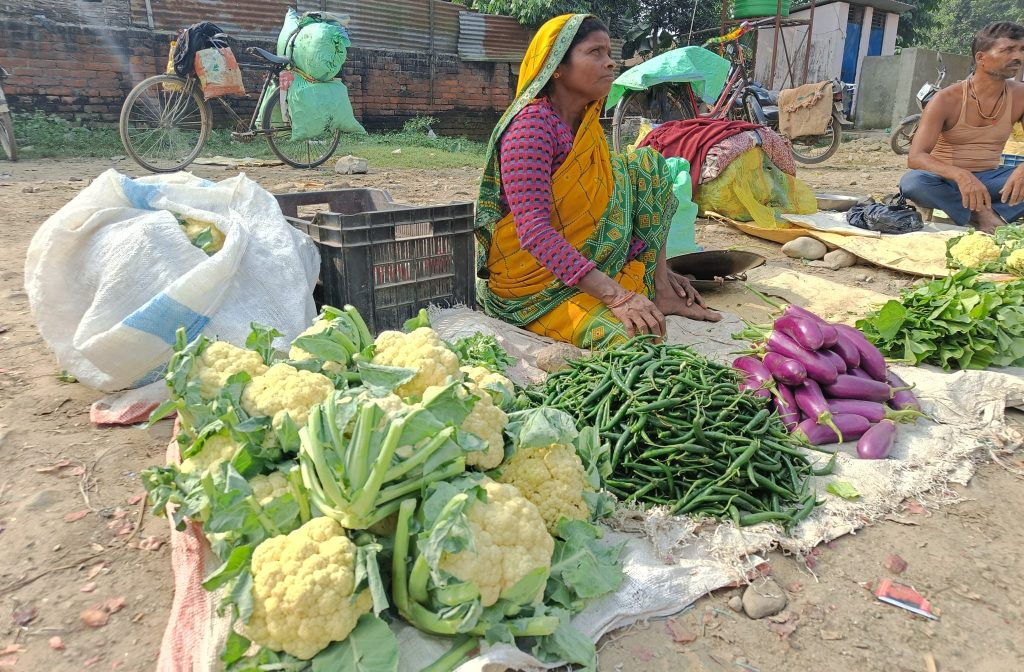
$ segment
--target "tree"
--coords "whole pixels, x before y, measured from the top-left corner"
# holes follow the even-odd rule
[[[1018,0],[919,0],[918,6],[911,15],[908,27],[904,31],[905,16],[901,18],[899,35],[907,46],[920,46],[942,51],[969,55],[971,43],[976,33],[986,25],[994,21],[1009,21],[1024,24],[1024,5]]]
[[[900,16],[897,34],[899,44],[904,47],[917,46],[923,46],[922,42],[926,39],[927,33],[936,26],[936,14],[940,4],[940,0],[917,0],[916,4],[912,10]]]

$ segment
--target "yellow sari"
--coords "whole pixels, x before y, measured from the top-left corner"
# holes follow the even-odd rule
[[[477,221],[479,294],[486,312],[534,332],[586,348],[605,347],[626,340],[626,330],[602,302],[563,283],[521,247],[511,213],[502,213],[499,204],[501,192],[498,147],[502,134],[516,114],[536,99],[564,56],[585,15],[565,15],[547,22],[533,39],[521,66],[516,100],[504,114],[492,136],[478,203]],[[676,203],[671,192],[671,179],[663,158],[651,150],[640,150],[624,155],[611,155],[599,120],[601,101],[592,102],[586,109],[567,159],[552,177],[552,227],[574,247],[628,290],[654,297],[654,270]],[[646,243],[646,249],[635,259],[627,259],[634,236]]]

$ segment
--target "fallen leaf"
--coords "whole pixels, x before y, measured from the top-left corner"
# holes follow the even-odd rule
[[[105,610],[101,608],[90,608],[81,612],[80,617],[81,621],[88,627],[97,628],[106,625],[109,619],[109,613]]]
[[[89,571],[87,575],[88,579],[93,579],[104,570],[108,567],[106,562],[100,562],[93,566]]]
[[[97,543],[91,543],[90,548],[93,552],[98,553],[105,551],[105,548],[101,545]]]
[[[69,473],[74,476],[81,476],[85,474],[85,468],[81,466],[76,467]]]
[[[88,659],[83,662],[83,667],[87,667],[91,666],[100,661],[101,657],[97,655],[92,657]]]
[[[797,593],[802,592],[803,588],[802,583],[796,579],[787,586],[787,591],[791,593]]]
[[[38,616],[38,610],[33,607],[26,607],[21,609],[14,611],[12,616],[15,624],[21,627],[27,626],[30,623]]]
[[[919,515],[927,513],[927,511],[924,506],[917,502],[907,501],[904,509],[913,514]]]
[[[666,622],[667,627],[671,635],[674,642],[679,643],[686,644],[694,642],[697,638],[696,634],[690,632],[683,623],[674,618],[669,618]]]
[[[897,555],[893,554],[886,557],[884,565],[888,570],[894,574],[901,574],[906,570],[908,566],[907,562]]]
[[[154,536],[148,536],[139,542],[138,547],[140,550],[153,551],[159,550],[165,542],[161,539]]]
[[[136,505],[144,499],[145,495],[143,494],[139,494],[133,496],[126,501],[130,505]]]
[[[49,647],[54,650],[65,650],[65,646],[62,640],[59,636],[54,636],[49,639]]]
[[[113,512],[112,515],[113,518],[118,519],[124,518],[128,512],[127,510],[120,507],[116,507]]]
[[[104,603],[103,608],[112,614],[122,610],[126,605],[126,600],[122,595],[108,600]]]
[[[96,582],[92,581],[87,583],[80,588],[80,592],[86,593],[90,593],[96,590],[97,586]]]
[[[39,473],[53,473],[65,468],[71,465],[70,460],[65,459],[51,465],[45,467],[37,468],[35,471]]]
[[[74,522],[80,520],[88,515],[91,512],[88,510],[80,510],[82,511],[73,512],[68,514],[64,517],[64,522],[69,523]]]
[[[4,656],[13,654],[18,653],[24,650],[24,648],[17,644],[9,645],[0,651],[0,656]]]

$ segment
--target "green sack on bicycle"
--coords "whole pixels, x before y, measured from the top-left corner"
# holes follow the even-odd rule
[[[346,20],[329,14],[313,13],[299,14],[293,9],[288,9],[277,45],[277,53],[290,59],[293,65],[307,75],[320,82],[330,81],[339,73],[347,57],[347,49],[351,43],[345,26]]]
[[[365,135],[366,131],[356,119],[349,98],[347,88],[339,79],[328,82],[309,82],[298,76],[287,90],[288,112],[292,127],[291,140],[296,141],[318,138],[336,131]]]

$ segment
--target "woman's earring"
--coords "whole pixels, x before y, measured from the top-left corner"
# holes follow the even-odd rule
[[[556,80],[557,79],[561,77],[561,74],[557,72],[553,74],[553,76]]]

